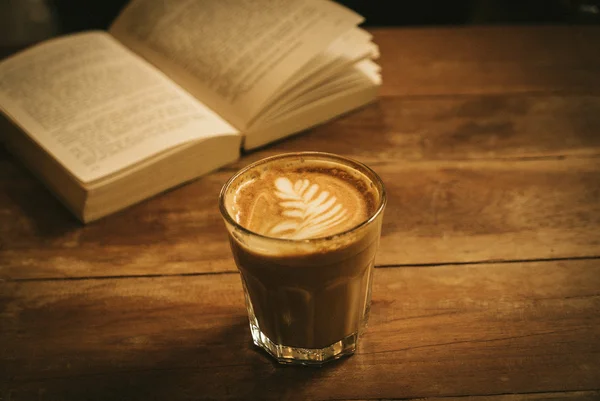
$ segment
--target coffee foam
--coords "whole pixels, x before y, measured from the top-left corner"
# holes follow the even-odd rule
[[[350,229],[365,221],[373,215],[377,206],[377,193],[369,179],[358,171],[336,162],[320,160],[287,160],[283,162],[273,162],[251,169],[239,178],[237,185],[233,185],[226,199],[226,206],[230,214],[238,224],[253,232],[270,237],[293,239],[321,238],[336,234]]]

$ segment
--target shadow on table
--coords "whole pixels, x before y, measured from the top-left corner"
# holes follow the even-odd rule
[[[4,194],[10,201],[9,207],[13,214],[25,217],[37,235],[50,238],[61,236],[80,227],[81,223],[49,192],[33,174],[26,170],[22,163],[9,154],[5,148],[0,145],[0,163],[6,168],[1,177],[7,181]]]
[[[143,328],[132,330],[136,323],[116,322],[113,316],[109,327],[98,327],[98,337],[93,336],[91,329],[75,329],[82,334],[72,340],[75,345],[60,345],[67,340],[63,321],[52,326],[50,322],[38,326],[48,328],[45,343],[36,354],[36,360],[28,360],[15,369],[18,373],[0,386],[0,394],[7,399],[78,400],[183,400],[210,399],[297,399],[318,384],[320,378],[339,368],[346,360],[340,360],[321,368],[301,367],[280,365],[252,344],[246,316],[238,315],[224,328],[206,330],[176,328],[158,338],[142,336]],[[84,306],[80,314],[71,317],[80,324],[90,319]],[[119,332],[119,324],[125,326],[122,331],[130,331],[131,336]],[[69,311],[59,306],[61,315]]]
[[[222,339],[228,346],[212,358],[211,366],[202,371],[191,372],[184,384],[180,388],[197,389],[193,392],[198,398],[223,399],[273,400],[296,399],[308,399],[307,395],[312,387],[318,386],[319,379],[338,369],[345,363],[347,359],[343,359],[321,367],[313,367],[282,365],[278,363],[264,351],[253,344],[251,339],[246,316],[240,316],[235,324],[222,331],[213,333],[214,339]],[[169,396],[169,392],[165,391],[164,396]],[[174,386],[179,387],[181,382]]]

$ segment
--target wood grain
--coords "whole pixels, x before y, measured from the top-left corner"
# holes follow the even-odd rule
[[[0,401],[26,400],[347,399],[390,399],[439,401],[600,400],[600,110],[600,27],[522,27],[374,29],[374,36],[381,49],[384,85],[378,102],[322,126],[244,156],[238,163],[87,226],[82,226],[24,168],[0,147]],[[370,326],[356,355],[319,369],[280,367],[251,345],[241,290],[215,200],[220,187],[233,172],[255,160],[272,154],[304,150],[328,151],[352,157],[371,165],[386,182],[389,198],[375,278]]]
[[[383,79],[382,96],[408,96],[466,94],[574,92],[583,93],[597,93],[600,87],[600,26],[576,26],[519,27],[494,26],[490,27],[435,27],[404,29],[373,29],[375,43],[380,46]]]
[[[0,277],[67,277],[160,274],[234,270],[216,204],[219,189],[233,171],[259,158],[287,151],[314,150],[336,152],[368,163],[381,173],[389,188],[390,198],[380,264],[458,262],[513,258],[526,259],[597,255],[598,235],[596,229],[599,179],[595,157],[600,153],[600,96],[517,96],[513,95],[415,99],[382,98],[379,103],[307,133],[246,156],[231,167],[209,175],[191,184],[157,197],[97,223],[83,227],[20,164],[4,151],[0,153],[0,230]],[[540,225],[551,226],[552,235],[533,233]],[[576,231],[565,235],[576,237],[564,241],[562,231],[573,227]],[[467,242],[463,239],[474,228],[478,236]],[[585,159],[562,161],[561,157],[580,157]],[[501,176],[496,176],[497,166],[505,161],[510,162],[500,166]],[[563,184],[556,188],[549,176]],[[519,206],[511,217],[511,208],[516,202]],[[496,179],[501,187],[488,187]],[[484,217],[477,216],[478,210],[484,210]],[[402,255],[395,251],[402,243]],[[513,175],[516,187],[510,188]],[[572,209],[562,210],[572,202]],[[451,222],[456,215],[461,221]],[[511,241],[511,234],[520,234]],[[527,219],[518,222],[516,216]]]
[[[442,397],[413,398],[411,399],[403,398],[402,401],[487,401],[563,401],[567,400],[590,401],[597,401],[600,397],[600,391],[577,391],[575,392],[561,392],[545,393],[523,394],[506,394],[496,395],[474,396]],[[353,399],[353,401],[361,401],[359,400]],[[391,401],[394,399],[389,399],[386,401]]]
[[[524,158],[559,156],[583,156],[600,155],[600,95],[581,96],[531,95],[486,95],[406,98],[396,97],[382,97],[378,102],[342,118],[249,154],[229,168],[236,169],[252,161],[278,153],[311,150],[339,153],[369,163],[403,160],[419,161],[440,160]]]
[[[597,260],[581,261],[380,269],[376,271],[370,323],[357,355],[319,369],[280,367],[251,346],[238,274],[179,277],[43,281],[0,284],[0,318],[3,323],[0,329],[0,375],[5,399],[26,400],[39,396],[41,400],[172,399],[355,399],[399,398],[597,390],[600,380],[600,266]]]
[[[568,158],[563,160],[525,160],[410,162],[385,163],[373,166],[387,185],[388,198],[377,264],[384,265],[566,258],[600,256],[600,158]],[[16,191],[18,199],[0,202],[4,216],[10,216],[0,228],[3,247],[0,251],[0,278],[35,278],[180,274],[187,273],[235,271],[224,227],[217,209],[217,193],[232,172],[221,171],[83,228],[49,195],[34,185],[22,192]],[[37,220],[27,213],[36,213]]]

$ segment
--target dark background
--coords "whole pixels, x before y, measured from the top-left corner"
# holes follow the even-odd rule
[[[340,0],[339,2],[355,10],[367,18],[364,26],[408,26],[431,25],[502,24],[600,24],[600,0],[414,0],[410,1],[394,0]],[[106,28],[128,0],[52,0],[65,32],[93,28]]]

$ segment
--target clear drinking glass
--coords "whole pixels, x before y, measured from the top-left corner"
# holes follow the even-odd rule
[[[370,308],[371,290],[375,255],[379,244],[383,213],[386,203],[384,184],[377,174],[364,164],[336,155],[318,152],[298,152],[266,158],[248,166],[237,173],[224,185],[219,198],[220,210],[229,234],[231,249],[241,276],[253,342],[282,363],[317,365],[355,352],[359,337],[366,325]],[[350,169],[363,175],[369,183],[371,192],[375,193],[375,212],[364,221],[349,230],[327,237],[298,240],[269,237],[252,232],[238,224],[227,206],[235,195],[236,184],[254,170],[268,168],[270,163],[283,161],[306,163],[324,161],[339,164],[340,168]]]

